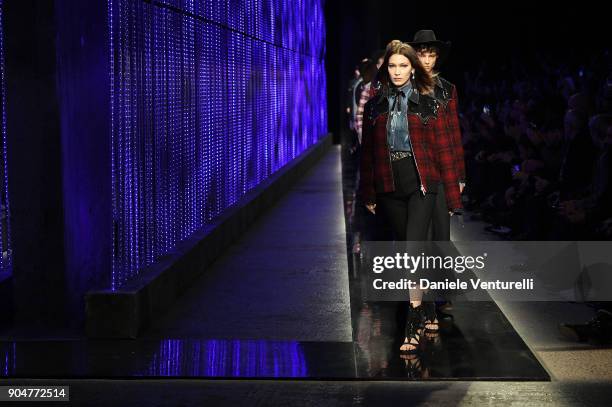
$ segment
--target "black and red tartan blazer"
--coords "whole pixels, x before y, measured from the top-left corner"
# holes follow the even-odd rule
[[[445,121],[453,143],[453,149],[455,157],[455,164],[458,177],[458,182],[466,183],[466,177],[464,157],[464,152],[458,115],[458,99],[456,86],[451,83],[440,76],[436,76],[436,82],[434,90],[434,97],[441,103],[441,107],[439,113]]]
[[[459,176],[456,166],[456,155],[453,149],[454,143],[446,122],[443,117],[438,117],[439,109],[443,108],[436,98],[413,91],[408,99],[408,124],[412,147],[421,186],[421,192],[426,193],[436,187],[440,182],[444,185],[448,209],[455,212],[462,208],[458,182]],[[391,165],[390,154],[387,142],[387,133],[388,99],[384,92],[378,92],[365,106],[364,114],[359,193],[364,203],[376,203],[376,193],[392,192],[395,190]]]

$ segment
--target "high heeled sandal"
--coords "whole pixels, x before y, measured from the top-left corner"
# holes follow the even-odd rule
[[[409,305],[409,311],[404,332],[404,341],[400,348],[400,352],[410,354],[418,352],[420,344],[421,336],[423,329],[423,311],[422,306],[414,307],[413,309],[412,305]]]
[[[431,302],[422,303],[424,318],[424,326],[425,332],[433,333],[437,333],[439,330],[439,320],[437,316],[435,303]]]

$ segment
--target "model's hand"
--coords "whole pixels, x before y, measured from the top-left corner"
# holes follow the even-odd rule
[[[369,211],[373,214],[375,214],[375,212],[376,204],[367,204],[365,205],[368,210]]]
[[[453,211],[448,211],[450,217],[451,216],[452,217],[454,213]]]
[[[459,182],[460,194],[462,194],[464,190],[466,184],[463,182]]]

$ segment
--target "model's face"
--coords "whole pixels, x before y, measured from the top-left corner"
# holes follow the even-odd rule
[[[394,86],[400,87],[407,83],[413,70],[412,66],[409,59],[403,55],[399,54],[394,54],[389,58],[388,65],[388,71],[390,79]]]
[[[439,55],[435,52],[425,51],[419,51],[418,54],[417,54],[421,63],[427,72],[427,73],[432,74],[434,68]]]

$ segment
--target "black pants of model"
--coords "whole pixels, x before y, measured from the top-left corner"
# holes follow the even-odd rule
[[[392,162],[395,192],[377,194],[377,210],[380,210],[393,230],[396,241],[428,241],[428,234],[437,194],[427,193],[424,197],[421,192],[415,165],[412,156]],[[431,190],[437,192],[437,185]]]
[[[432,240],[437,241],[450,241],[450,218],[443,185],[439,184],[438,191],[434,208],[432,215],[432,226],[431,230],[432,236]]]

